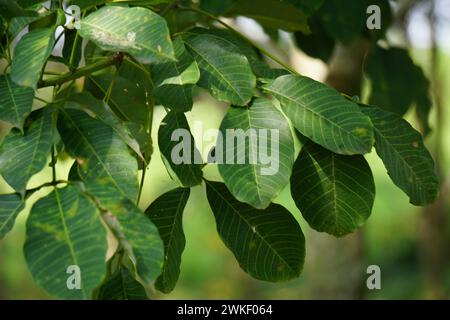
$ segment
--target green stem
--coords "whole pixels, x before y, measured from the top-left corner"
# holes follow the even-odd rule
[[[52,181],[54,184],[57,180],[56,173],[56,158],[55,147],[56,146],[52,145],[51,152],[51,158],[52,176]]]
[[[46,187],[56,186],[60,184],[68,184],[71,182],[64,180],[57,180],[55,181],[49,182],[42,184],[39,186],[31,189],[27,189],[25,193],[25,198],[27,198],[33,194],[34,192],[38,191],[43,188]]]
[[[146,162],[144,161],[142,161],[142,174],[140,182],[138,195],[136,203],[137,206],[139,206],[140,201],[143,189],[147,168],[146,167]]]
[[[114,87],[114,86],[118,72],[118,68],[116,68],[113,75],[110,83],[107,90],[103,100],[106,104],[108,104],[110,99],[111,94]]]
[[[300,74],[291,67],[269,52],[261,46],[256,43],[252,41],[247,37],[229,25],[221,20],[217,17],[201,9],[193,7],[189,7],[179,6],[180,9],[183,10],[196,12],[216,21],[232,32],[236,35],[241,38],[247,42],[266,56],[293,74],[298,75]]]
[[[53,77],[48,79],[42,80],[38,83],[38,88],[53,86],[63,84],[72,80],[78,79],[78,78],[89,75],[97,71],[101,70],[114,64],[117,62],[117,56],[108,57],[110,58],[98,61],[92,64],[81,68],[58,77]]]

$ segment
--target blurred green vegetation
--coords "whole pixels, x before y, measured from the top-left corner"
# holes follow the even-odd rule
[[[302,299],[322,297],[342,298],[346,295],[342,292],[314,292],[313,286],[316,281],[331,281],[342,283],[353,280],[341,276],[337,277],[332,274],[321,274],[321,266],[316,265],[313,256],[331,254],[326,249],[320,252],[307,249],[305,268],[303,274],[296,280],[284,283],[271,284],[252,279],[240,269],[231,252],[227,250],[216,233],[214,220],[204,193],[203,186],[193,188],[184,216],[184,226],[186,237],[186,247],[183,257],[179,282],[175,290],[169,295],[155,293],[154,298],[163,299]],[[377,194],[372,216],[362,230],[364,259],[365,268],[357,270],[363,274],[362,279],[366,280],[365,269],[370,264],[379,265],[381,269],[382,289],[371,291],[364,289],[363,296],[370,299],[412,299],[424,297],[424,276],[419,257],[419,223],[423,209],[409,204],[406,196],[392,184],[382,163],[373,151],[367,158],[373,170],[376,184]],[[34,283],[24,261],[22,250],[24,239],[26,218],[33,201],[49,192],[49,189],[43,189],[28,201],[26,209],[17,219],[15,227],[0,243],[0,299],[46,299],[51,298]],[[175,183],[171,180],[164,167],[156,144],[155,151],[149,167],[141,204],[141,208],[145,209],[158,196],[175,187]],[[189,117],[189,121],[202,120],[205,128],[217,128],[226,110],[226,106],[220,104],[202,94]],[[300,222],[306,238],[314,240],[318,235],[304,223],[298,210],[290,197],[289,187],[275,200],[289,209]],[[444,141],[448,144],[443,152],[444,162],[442,166],[448,175],[450,171],[450,150],[447,140],[450,136],[450,93],[447,89],[442,93],[446,112]],[[450,86],[450,56],[442,54],[442,70],[445,80],[444,89]],[[29,187],[37,186],[51,178],[50,167],[30,180]],[[58,178],[65,178],[72,162],[68,159],[58,161]],[[154,139],[159,123],[164,115],[163,108],[156,107],[153,131]],[[428,59],[428,51],[415,53],[416,60],[426,68]],[[208,166],[205,170],[207,178],[218,179],[217,168]],[[4,193],[12,190],[0,180],[0,192]],[[347,268],[348,264],[342,264],[338,261],[335,268]],[[446,288],[450,288],[450,269],[448,271]],[[433,133],[426,139],[430,144],[433,140]],[[341,242],[346,239],[334,239],[330,241]],[[430,118],[435,119],[434,110]],[[413,121],[411,114],[407,119]],[[355,271],[349,269],[348,274]],[[332,236],[319,235],[328,238]],[[365,288],[365,282],[361,285]]]

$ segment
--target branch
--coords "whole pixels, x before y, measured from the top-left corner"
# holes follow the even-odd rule
[[[60,85],[65,83],[69,81],[75,80],[81,77],[86,76],[110,66],[122,62],[123,56],[120,52],[106,59],[98,61],[94,63],[81,68],[58,77],[53,77],[45,80],[41,80],[38,84],[38,88]]]

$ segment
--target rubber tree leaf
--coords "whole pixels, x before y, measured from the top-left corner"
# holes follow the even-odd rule
[[[264,98],[256,98],[248,108],[240,108],[230,107],[220,126],[221,133],[217,142],[216,152],[216,160],[219,156],[219,151],[221,151],[218,168],[225,184],[236,199],[249,204],[256,208],[261,209],[267,208],[272,201],[288,183],[294,161],[294,142],[288,122],[282,113],[272,105],[272,101]]]
[[[75,158],[79,165],[78,170],[79,175],[85,183],[88,190],[96,196],[103,194],[107,191],[115,194],[118,198],[125,197],[133,201],[136,201],[138,190],[137,170],[138,172],[137,162],[129,152],[126,145],[120,137],[111,127],[99,120],[93,118],[83,111],[72,109],[61,109],[58,119],[58,129],[66,150],[71,157]]]
[[[284,112],[292,122],[295,128],[308,138],[328,149],[336,153],[348,155],[369,153],[372,147],[373,137],[373,129],[369,118],[361,113],[357,105],[345,99],[335,90],[321,83],[306,77],[293,75],[285,75],[264,86],[264,90],[270,93],[280,102]]]
[[[164,245],[159,235],[157,227],[144,214],[135,204],[128,199],[115,197],[113,193],[108,191],[106,186],[102,193],[97,192],[96,196],[99,200],[100,204],[107,212],[104,216],[106,222],[119,242],[126,251],[136,266],[137,273],[146,284],[151,285],[160,274],[164,259]]]
[[[365,66],[365,73],[370,80],[371,90],[369,101],[370,105],[376,105],[382,108],[400,115],[404,115],[413,104],[415,104],[421,126],[425,134],[430,133],[430,128],[428,122],[428,118],[432,103],[430,98],[429,89],[430,83],[419,66],[415,65],[407,50],[399,48],[392,48],[386,49],[379,47],[375,47],[368,56]]]
[[[130,271],[126,267],[122,266],[116,270],[113,274],[102,286],[99,293],[98,300],[147,300],[148,298],[144,287],[135,279]]]
[[[79,31],[81,36],[92,41],[104,50],[126,52],[142,63],[147,64],[157,62],[163,60],[175,60],[174,50],[171,42],[167,25],[164,19],[157,14],[145,8],[139,7],[130,8],[117,6],[106,6],[97,10],[81,20],[81,26]]]
[[[125,123],[118,118],[107,104],[103,100],[99,100],[95,98],[88,92],[82,92],[69,96],[68,101],[74,102],[78,104],[80,109],[85,109],[90,111],[94,113],[97,118],[110,126],[118,136],[120,136],[125,143],[143,160],[142,152],[139,143]],[[71,104],[70,108],[76,108],[76,105],[72,106]]]
[[[361,35],[366,26],[366,22],[367,16],[366,12],[367,8],[371,3],[370,1],[362,0],[358,1],[334,0],[326,0],[318,11],[318,15],[322,22],[324,28],[329,35],[334,39],[347,44]]]
[[[425,205],[431,203],[436,199],[438,192],[438,179],[435,172],[434,162],[429,152],[424,145],[422,137],[409,123],[398,115],[375,107],[361,107],[362,111],[370,117],[374,126],[375,138],[375,148],[379,156],[382,160],[392,181],[409,196],[411,203],[415,205]]]
[[[310,141],[303,146],[295,165],[291,179],[291,193],[296,204],[305,219],[311,227],[320,232],[326,232],[339,237],[347,234],[362,226],[369,217],[373,206],[375,194],[375,187],[372,173],[368,164],[364,157],[359,155],[351,156],[338,155]]]
[[[305,240],[299,225],[293,216],[282,206],[273,204],[264,210],[258,210],[235,199],[229,192],[224,184],[216,182],[206,181],[207,193],[207,198],[215,217],[218,232],[223,242],[233,253],[242,269],[256,279],[274,282],[288,280],[299,276],[302,270],[305,256]]]
[[[29,118],[32,121],[29,127],[25,129],[24,135],[18,129],[13,129],[5,138],[0,147],[0,172],[8,184],[19,193],[24,193],[28,182],[31,177],[42,170],[46,166],[50,153],[53,140],[54,125],[53,108],[48,106],[43,109],[33,112]]]
[[[24,207],[24,203],[22,199],[19,195],[15,194],[5,194],[0,196],[0,240],[13,228],[16,217],[21,212]]]
[[[243,106],[247,104],[254,94],[256,83],[256,78],[251,69],[248,59],[236,49],[235,45],[230,44],[226,39],[222,39],[206,34],[188,34],[185,40],[186,47],[196,60],[200,69],[201,75],[198,85],[206,89],[216,98],[221,101],[228,102],[234,105]]]
[[[276,78],[276,75],[281,75],[280,72],[288,72],[283,69],[272,69],[268,64],[263,61],[261,57],[249,43],[245,41],[238,37],[228,30],[224,29],[209,29],[196,27],[185,32],[185,34],[194,36],[197,35],[205,35],[205,34],[211,38],[218,39],[218,41],[226,41],[228,46],[233,49],[234,52],[238,52],[245,56],[249,62],[252,70],[255,75],[259,78]]]
[[[0,119],[9,123],[22,130],[24,119],[31,112],[34,95],[34,90],[30,88],[17,85],[11,80],[9,75],[5,74],[0,76]]]
[[[151,79],[146,68],[139,68],[125,60],[119,69],[118,74],[104,74],[89,77],[85,89],[89,91],[98,99],[103,99],[107,92],[112,81],[113,85],[108,103],[112,109],[120,119],[126,122],[133,122],[138,124],[147,129],[149,122],[149,111],[152,106],[150,98],[152,89]]]
[[[79,35],[78,30],[74,29],[65,29],[64,34],[64,44],[62,52],[62,55],[67,65],[72,68],[77,68],[82,57],[82,40]]]
[[[227,15],[236,16],[245,16],[253,19],[265,26],[277,29],[282,29],[288,31],[301,31],[307,33],[309,32],[307,21],[307,16],[299,9],[287,1],[271,0],[259,0],[257,6],[253,0],[240,0],[235,2],[231,8],[227,13]]]
[[[37,15],[37,13],[29,10],[25,10],[21,7],[20,3],[17,3],[17,1],[5,0],[0,0],[0,16],[4,17],[7,21],[8,21],[15,17],[26,16],[33,16]]]
[[[155,287],[159,290],[165,293],[169,293],[174,289],[179,277],[180,270],[181,258],[185,245],[185,237],[182,224],[183,213],[190,194],[190,188],[177,188],[166,193],[155,200],[147,209],[145,213],[157,227],[160,235],[164,243],[164,263],[161,275],[156,279]]]
[[[288,0],[288,2],[300,9],[303,13],[309,17],[310,16],[314,13],[322,6],[325,1],[326,0]]]
[[[315,15],[309,19],[309,25],[312,32],[309,34],[305,34],[301,32],[295,32],[294,35],[295,41],[297,45],[303,52],[312,57],[320,59],[326,63],[328,63],[331,58],[334,51],[336,41],[329,35],[324,28],[322,23],[317,15]]]
[[[190,131],[190,128],[184,113],[174,111],[170,111],[162,121],[158,131],[158,143],[163,161],[171,177],[177,181],[184,187],[189,187],[201,184],[203,175],[202,170],[203,161],[200,153],[196,147],[194,139]]]
[[[106,232],[101,222],[99,213],[94,203],[75,186],[68,186],[61,189],[56,188],[47,196],[37,201],[32,208],[27,223],[24,253],[28,267],[35,281],[50,294],[64,299],[90,299],[92,290],[102,281],[106,269],[105,258],[107,250]],[[77,277],[76,269],[79,273],[80,289],[75,289],[69,285],[75,285],[77,281],[69,277]]]
[[[52,52],[55,39],[54,37],[55,27],[50,27],[48,28],[41,28],[35,29],[24,35],[15,47],[11,70],[11,78],[17,85],[36,88],[43,67],[46,61]]]
[[[153,93],[158,100],[163,106],[179,111],[187,111],[191,110],[193,104],[192,93],[193,88],[200,78],[200,71],[197,64],[191,55],[187,52],[181,39],[182,38],[176,38],[174,42],[174,48],[176,57],[179,61],[175,62],[169,62],[152,65],[151,70],[155,83],[155,87]]]

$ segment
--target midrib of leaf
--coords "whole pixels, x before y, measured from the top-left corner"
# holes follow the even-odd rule
[[[260,183],[256,172],[256,166],[255,164],[251,164],[252,170],[253,175],[254,175],[256,186],[257,194],[260,201],[260,203],[262,199],[259,187],[260,187]],[[250,108],[247,108],[246,112],[248,120],[249,128],[252,128],[252,126],[250,114]],[[252,146],[252,140],[250,137],[249,142],[249,148],[251,144]],[[250,157],[250,152],[252,151],[254,151],[249,149],[249,159]]]
[[[173,57],[166,54],[158,51],[152,48],[147,46],[142,42],[138,43],[141,47],[150,51],[158,56],[166,58],[172,61],[174,61],[174,59]],[[85,21],[82,22],[82,23],[87,25],[94,29],[101,30],[99,31],[104,32],[114,37],[117,37],[117,34],[112,33],[112,32],[90,23]],[[130,47],[130,48],[135,49],[135,48]]]
[[[13,93],[9,82],[8,76],[5,76],[5,78],[10,96],[14,106],[15,116],[16,114],[16,120],[19,125],[20,123],[20,119],[18,111],[18,107]],[[22,130],[23,132],[23,129]]]
[[[123,272],[124,271],[120,270],[121,283],[122,289],[125,299],[126,300],[128,300],[128,296],[127,292],[125,285],[124,279]]]
[[[273,92],[281,96],[294,103],[294,104],[298,104],[297,103],[310,112],[322,120],[324,120],[329,123],[334,127],[336,127],[340,129],[353,138],[357,138],[352,132],[345,129],[338,124],[325,117],[324,117],[315,111],[309,108],[308,108],[306,104],[291,97],[285,95],[277,91],[273,90],[269,88],[266,88],[269,92]],[[357,144],[360,144],[359,140]]]
[[[195,173],[192,165],[187,165],[188,169],[195,178],[196,176],[196,174]],[[181,127],[178,120],[178,115],[176,115],[175,119],[178,128],[182,128]],[[192,146],[194,150],[194,154],[196,149],[195,141],[193,141],[193,146]],[[195,158],[195,153],[194,156]],[[187,119],[186,120],[187,122]]]
[[[414,176],[416,182],[417,181],[423,181],[420,179],[418,179],[418,177],[415,172],[413,167],[409,166],[409,164],[408,163],[400,153],[400,152],[395,149],[388,141],[383,135],[376,127],[374,124],[374,131],[376,131],[381,139],[389,149],[389,150],[393,151],[393,152],[401,161],[407,167],[409,172]]]
[[[277,253],[277,252],[271,245],[271,244],[266,241],[259,233],[260,232],[254,232],[262,241],[263,242],[270,248],[275,255],[276,256],[293,272],[295,273],[297,272],[293,269],[292,269],[289,263],[287,263],[285,259]],[[239,210],[238,210],[211,185],[213,184],[209,184],[209,185],[221,199],[225,201],[233,210],[233,211],[237,213],[242,220],[252,229],[253,226],[240,214]]]
[[[75,265],[79,266],[78,261],[75,254],[72,242],[67,226],[59,194],[58,190],[55,186],[54,191],[55,189],[55,196],[58,207],[58,212],[60,216],[61,221],[63,225],[64,230],[66,237],[65,237],[67,245],[68,245],[72,259]],[[83,298],[86,298],[86,294],[83,288],[82,290]],[[81,287],[82,289],[83,287],[83,282],[82,277],[80,277]]]
[[[187,191],[183,190],[183,193],[180,198],[178,202],[178,203],[174,220],[174,223],[173,223],[171,228],[169,240],[168,245],[167,256],[169,256],[169,254],[168,254],[170,250],[173,238],[173,235],[177,219],[179,216],[183,211],[184,210],[180,210],[181,206],[181,204],[185,201],[183,201],[185,194],[185,192]],[[164,276],[163,278],[165,278]]]
[[[201,54],[187,42],[186,43],[187,45],[201,57],[204,61],[208,63],[208,65],[212,67],[220,76],[231,88],[239,97],[240,99],[244,101],[245,100],[241,95],[229,81],[214,65],[210,63],[210,61]]]
[[[111,180],[116,188],[124,197],[128,198],[126,194],[124,193],[115,180],[105,164],[101,159],[98,154],[90,143],[88,139],[87,140],[83,133],[78,126],[71,118],[66,112],[66,116],[73,125],[74,127],[78,132],[89,148],[95,156],[99,162],[105,170],[111,179]],[[65,113],[64,109],[61,111]]]
[[[119,104],[116,102],[114,98],[110,96],[109,99],[109,100],[115,107],[114,109],[118,112],[119,112],[122,117],[126,119],[124,120],[131,122],[131,119],[125,114],[123,112],[120,108]],[[103,94],[106,95],[107,92],[106,91],[95,79],[95,78],[89,75],[88,77],[95,85],[99,89],[100,89]]]

